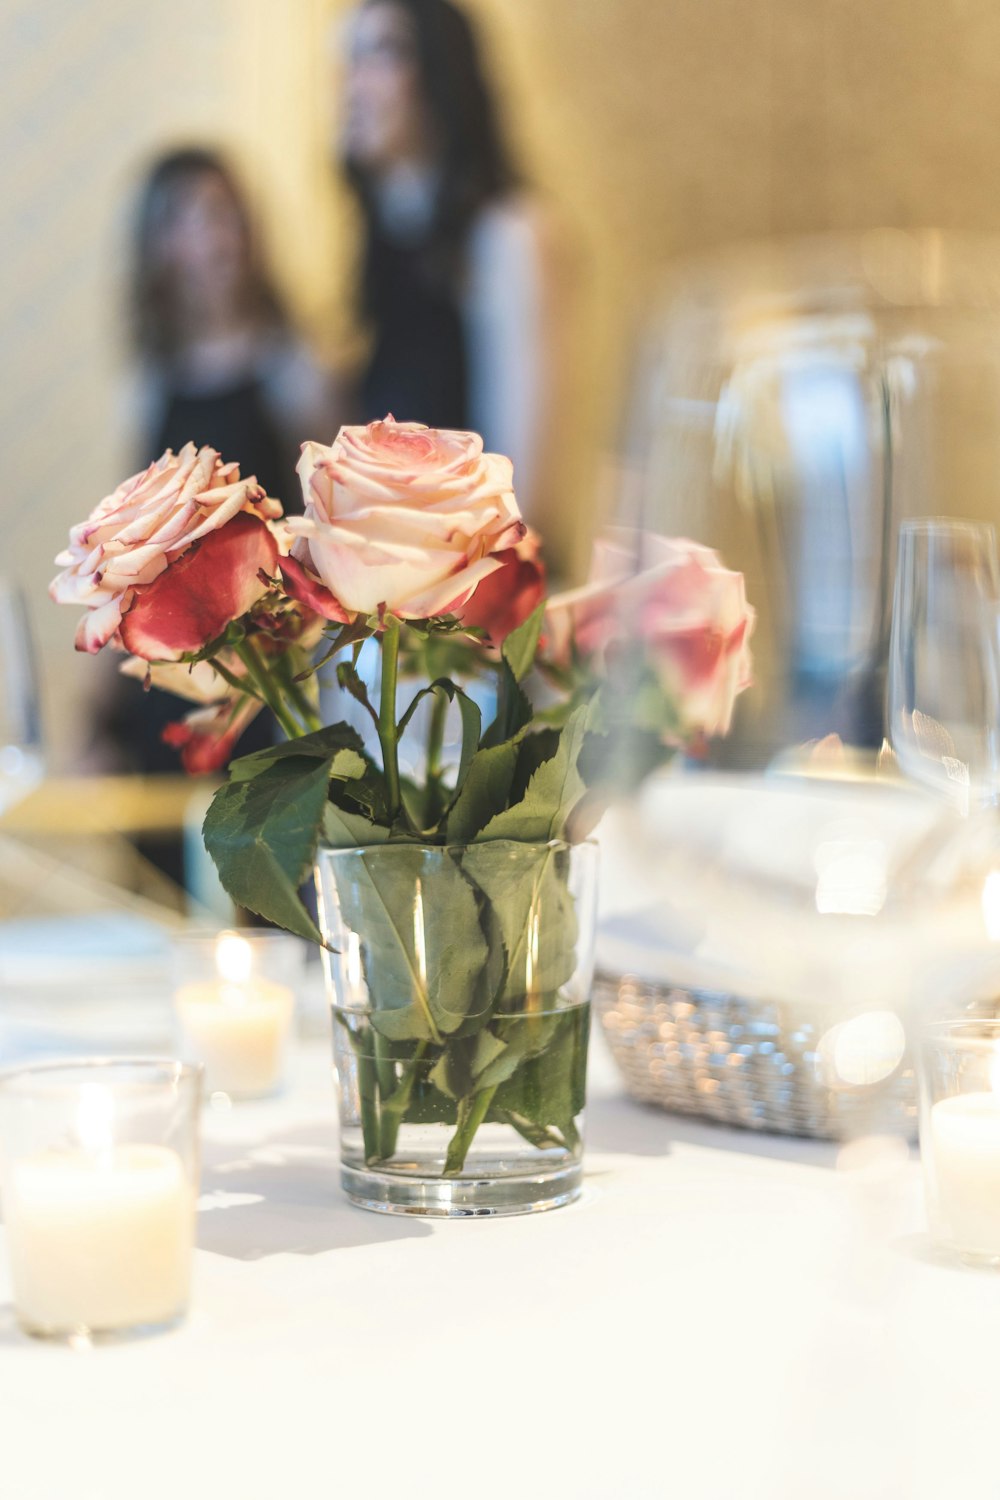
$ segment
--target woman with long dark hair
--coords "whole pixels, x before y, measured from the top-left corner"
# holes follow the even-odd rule
[[[149,462],[169,446],[177,450],[187,441],[211,445],[257,479],[290,510],[302,509],[294,468],[302,440],[335,431],[331,385],[295,332],[262,256],[260,239],[233,171],[218,153],[199,146],[169,152],[153,164],[141,189],[136,224],[131,296],[133,340],[139,367],[139,397],[135,411],[137,463]]]
[[[213,447],[257,481],[291,513],[303,509],[295,467],[302,441],[319,436],[331,440],[338,424],[330,382],[295,331],[262,256],[260,238],[233,171],[216,151],[191,146],[162,155],[151,167],[139,191],[132,269],[131,305],[135,379],[128,396],[133,468],[153,462],[168,446],[178,452],[187,442]],[[145,696],[139,680],[117,676],[100,710],[96,756],[104,767],[146,774],[175,773],[181,768],[177,751],[162,741],[164,727],[183,713],[183,703],[164,692]],[[180,884],[184,880],[180,837],[161,836],[137,839],[138,850]],[[240,741],[237,754],[272,744],[276,730],[270,715],[260,714]]]
[[[558,331],[553,313],[552,230],[538,198],[525,189],[508,153],[474,31],[466,15],[450,0],[364,0],[350,19],[342,148],[343,167],[360,203],[364,227],[360,307],[371,338],[370,355],[359,382],[359,414],[366,422],[390,412],[398,419],[479,430],[490,448],[512,456],[519,501],[528,518],[540,522],[548,501],[541,435],[549,431],[556,399]]]

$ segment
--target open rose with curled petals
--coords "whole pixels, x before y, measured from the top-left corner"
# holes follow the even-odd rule
[[[471,432],[430,429],[418,423],[396,423],[391,417],[367,426],[343,427],[331,447],[305,442],[298,467],[305,501],[305,515],[288,519],[287,526],[296,537],[290,566],[283,574],[288,591],[332,619],[374,615],[382,611],[412,620],[460,611],[480,583],[502,565],[496,554],[516,545],[525,532],[512,488],[512,466],[508,458],[483,452],[482,438]]]
[[[589,583],[550,599],[545,618],[546,653],[557,664],[566,665],[573,655],[606,664],[609,658],[638,640],[676,710],[687,736],[727,734],[736,698],[752,681],[749,641],[756,615],[746,600],[742,574],[726,569],[715,551],[692,541],[638,533],[622,528],[609,531],[596,541]]]
[[[544,599],[546,591],[546,569],[540,555],[540,538],[529,528],[517,544],[494,554],[500,565],[497,570],[480,582],[471,598],[458,612],[463,624],[484,629],[490,644],[498,647],[513,630],[523,623]]]
[[[202,647],[253,606],[266,590],[259,573],[275,571],[280,549],[269,523],[281,515],[281,507],[251,478],[241,479],[238,465],[223,463],[217,451],[188,444],[176,456],[169,448],[152,466],[124,482],[98,505],[86,522],[71,529],[68,548],[55,559],[62,570],[49,587],[54,600],[85,608],[76,636],[76,649],[94,653],[110,642],[146,660],[170,660]]]

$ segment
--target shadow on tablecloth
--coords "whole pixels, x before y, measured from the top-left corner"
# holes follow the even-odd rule
[[[353,1207],[344,1195],[339,1183],[339,1156],[335,1133],[327,1122],[285,1130],[268,1139],[245,1147],[207,1143],[204,1154],[197,1231],[197,1248],[235,1259],[252,1262],[276,1254],[318,1255],[332,1250],[431,1235],[431,1226],[415,1220],[374,1213]]]
[[[784,1136],[736,1128],[701,1118],[669,1113],[657,1105],[640,1103],[630,1098],[623,1090],[617,1095],[602,1094],[588,1099],[586,1113],[586,1146],[588,1154],[618,1154],[645,1157],[669,1155],[678,1145],[689,1145],[811,1165],[831,1167],[836,1163],[837,1143],[809,1138]]]

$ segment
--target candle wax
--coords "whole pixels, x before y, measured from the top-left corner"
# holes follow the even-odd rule
[[[945,1238],[962,1252],[987,1257],[1000,1257],[1000,1096],[986,1091],[943,1098],[932,1107],[930,1126],[933,1175],[940,1226]]]
[[[245,1097],[272,1092],[280,1080],[286,1044],[294,1009],[294,998],[291,989],[262,979],[253,979],[236,985],[221,980],[183,985],[175,995],[175,1008],[182,1034],[182,1046],[187,1055],[205,1065],[207,1089]]]
[[[103,1331],[169,1322],[184,1310],[188,1300],[195,1203],[179,1154],[157,1145],[122,1145],[95,1152],[77,1150],[47,1151],[13,1162],[4,1194],[4,1211],[15,1303],[21,1323],[34,1331],[64,1333],[76,1330]]]

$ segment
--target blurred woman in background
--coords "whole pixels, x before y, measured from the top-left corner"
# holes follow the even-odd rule
[[[371,336],[371,354],[358,382],[357,415],[366,422],[391,413],[398,419],[480,431],[488,447],[512,457],[520,508],[535,525],[550,531],[553,478],[546,465],[558,395],[564,320],[555,300],[557,239],[545,209],[524,187],[512,165],[471,23],[450,0],[364,0],[349,24],[345,107],[341,151],[344,170],[360,204],[364,226],[360,308]]]
[[[295,331],[262,257],[260,239],[232,171],[215,151],[193,146],[164,155],[151,168],[139,193],[131,293],[132,327],[137,370],[127,415],[132,428],[133,468],[144,467],[169,447],[177,451],[190,441],[215,448],[295,513],[303,508],[295,467],[301,442],[309,438],[331,441],[338,423],[330,382]],[[104,769],[146,774],[180,773],[179,753],[161,740],[165,726],[183,715],[185,705],[167,693],[144,694],[140,681],[118,675],[99,714],[95,761]],[[137,849],[180,885],[184,879],[181,839],[176,836],[137,838]],[[276,730],[270,715],[261,713],[251,724],[234,753],[247,753],[273,742]]]
[[[169,446],[177,450],[187,441],[212,446],[256,479],[290,511],[302,509],[294,468],[301,442],[310,437],[331,441],[337,422],[330,382],[295,332],[261,254],[260,239],[232,172],[216,152],[202,148],[187,148],[166,154],[153,164],[141,190],[137,217],[132,286],[133,339],[138,362],[138,389],[132,410],[136,433],[136,464],[148,463]]]

